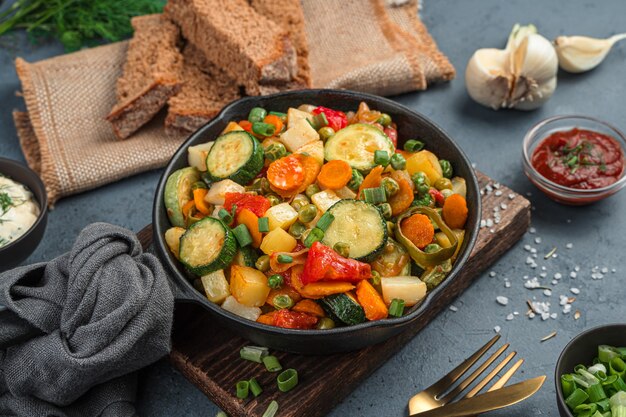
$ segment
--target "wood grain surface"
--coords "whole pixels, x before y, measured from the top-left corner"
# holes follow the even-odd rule
[[[300,382],[297,388],[287,394],[279,392],[275,383],[276,375],[266,371],[263,365],[241,360],[238,351],[249,342],[214,324],[208,312],[193,304],[180,304],[176,306],[173,339],[173,349],[169,359],[175,367],[231,417],[261,417],[272,398],[280,403],[279,417],[322,417],[352,391],[366,378],[398,351],[470,285],[475,279],[518,241],[526,231],[530,222],[530,202],[504,186],[492,187],[492,192],[486,191],[482,197],[483,209],[482,219],[494,219],[494,210],[499,212],[500,221],[490,227],[482,228],[470,258],[457,278],[431,307],[410,329],[386,342],[355,352],[325,356],[305,356],[278,352],[274,352],[285,369],[292,367],[298,369]],[[235,385],[237,381],[255,376],[265,391],[257,399],[240,400],[235,397]],[[137,235],[146,248],[151,243],[152,229],[149,225]],[[481,190],[494,183],[490,178],[477,172]]]

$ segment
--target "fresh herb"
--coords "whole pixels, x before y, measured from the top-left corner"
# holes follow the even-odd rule
[[[566,145],[554,152],[555,156],[560,159],[563,164],[568,166],[572,175],[582,166],[598,166],[601,172],[606,172],[606,165],[604,161],[604,157],[602,152],[593,153],[594,148],[593,144],[586,140],[584,140],[575,147],[572,147]]]
[[[0,192],[0,209],[2,210],[2,214],[6,213],[14,204],[13,200],[10,195],[6,192]]]
[[[0,14],[0,36],[14,29],[25,29],[33,40],[45,38],[56,38],[62,43],[67,51],[75,51],[84,46],[94,46],[102,39],[111,42],[120,41],[130,36],[133,32],[130,19],[135,16],[162,12],[165,0],[136,0],[132,1],[122,0],[16,0],[8,9]]]

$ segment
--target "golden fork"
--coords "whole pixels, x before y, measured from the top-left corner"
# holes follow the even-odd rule
[[[454,384],[474,365],[478,362],[491,347],[501,338],[497,335],[457,367],[434,384],[412,397],[409,401],[409,416],[446,405],[455,399],[477,379],[510,345],[506,344],[501,347],[464,380],[453,388]],[[494,379],[497,375],[516,355],[515,351],[508,354],[488,375],[466,394],[465,398],[470,398],[476,395],[490,382]],[[488,389],[488,393],[503,387],[522,364],[524,360],[520,359]]]

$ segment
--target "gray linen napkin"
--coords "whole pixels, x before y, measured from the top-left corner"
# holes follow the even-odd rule
[[[133,233],[120,227],[102,223],[95,223],[85,228],[80,234],[71,251],[49,262],[22,267],[0,274],[0,302],[6,309],[0,309],[0,415],[37,416],[136,416],[133,404],[136,388],[136,376],[133,372],[157,360],[169,352],[174,301],[163,267],[153,255],[142,253],[141,245]]]

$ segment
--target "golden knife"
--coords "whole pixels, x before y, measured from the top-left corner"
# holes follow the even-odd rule
[[[528,398],[537,392],[543,384],[547,377],[544,375],[493,391],[470,398],[461,400],[432,410],[420,413],[414,414],[410,417],[467,417],[503,408],[520,402]]]

